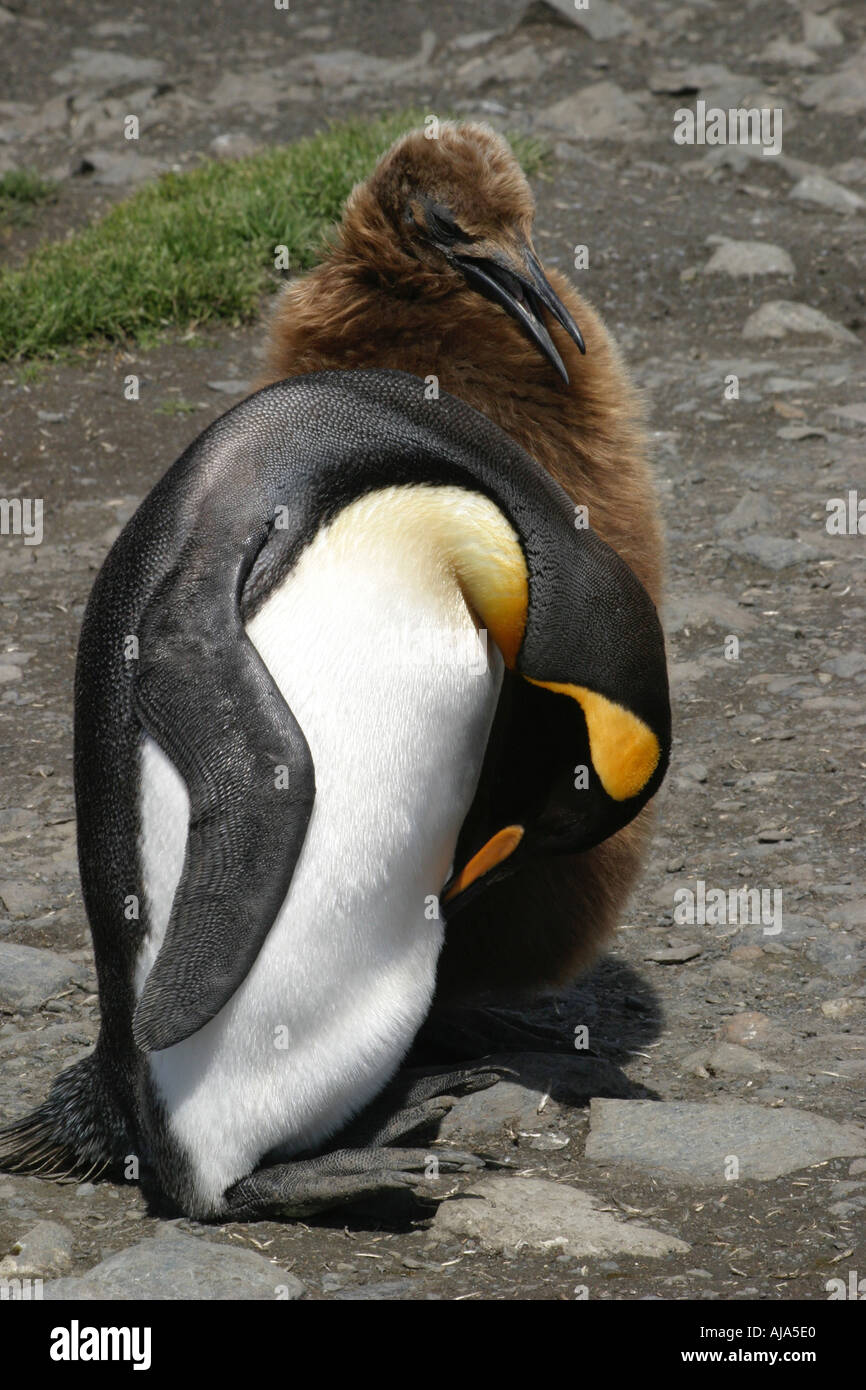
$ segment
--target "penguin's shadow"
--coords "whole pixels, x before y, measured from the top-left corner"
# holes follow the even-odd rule
[[[592,1097],[659,1099],[659,1093],[628,1077],[622,1064],[656,1040],[664,1023],[659,998],[647,981],[627,963],[608,955],[574,986],[530,1004],[464,1006],[434,1009],[418,1035],[406,1065],[388,1089],[388,1099],[396,1112],[420,1072],[446,1072],[470,1063],[488,1062],[506,1071],[505,1084],[543,1092],[567,1111],[586,1108]],[[390,1194],[340,1213],[324,1213],[313,1221],[316,1225],[368,1229],[373,1225],[405,1230],[430,1217],[441,1199],[408,1192]],[[415,1147],[437,1141],[444,1121],[442,1117],[413,1131],[398,1142]],[[468,1131],[457,1140],[449,1134],[447,1142],[486,1153],[491,1132],[474,1135]]]
[[[558,992],[529,1002],[506,1005],[490,1000],[477,1005],[438,1009],[436,1005],[417,1036],[407,1065],[432,1065],[447,1060],[466,1060],[508,1052],[565,1052],[579,1065],[581,1058],[605,1059],[618,1074],[624,1095],[635,1095],[635,1087],[619,1066],[658,1038],[663,1023],[660,999],[645,978],[624,961],[608,955],[576,983]]]

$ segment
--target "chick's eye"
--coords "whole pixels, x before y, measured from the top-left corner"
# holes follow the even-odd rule
[[[428,206],[425,213],[429,232],[434,239],[441,242],[451,242],[459,240],[468,240],[465,233],[447,211],[441,208]]]

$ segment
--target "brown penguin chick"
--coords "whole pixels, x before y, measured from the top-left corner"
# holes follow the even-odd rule
[[[437,140],[418,130],[400,139],[382,158],[367,181],[353,188],[326,259],[282,293],[270,326],[265,383],[324,369],[389,367],[437,379],[439,386],[487,415],[548,470],[577,503],[587,506],[590,526],[624,558],[658,604],[662,573],[662,541],[637,400],[619,354],[599,316],[559,272],[545,277],[531,242],[535,200],[508,143],[484,124],[441,124]],[[549,860],[490,887],[448,928],[439,971],[439,1002],[490,993],[518,994],[563,983],[589,964],[613,928],[640,869],[648,829],[646,810],[630,825],[588,853]]]

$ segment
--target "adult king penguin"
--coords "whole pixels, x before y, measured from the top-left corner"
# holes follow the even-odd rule
[[[317,268],[285,287],[270,326],[266,382],[326,369],[393,367],[431,378],[495,422],[554,477],[577,504],[587,507],[590,524],[628,563],[656,604],[661,596],[662,542],[636,397],[614,344],[598,316],[561,273],[544,271],[532,243],[534,203],[528,184],[506,141],[484,124],[440,124],[437,139],[417,130],[398,141],[350,196],[327,256]],[[438,1003],[529,993],[566,982],[590,963],[614,928],[641,866],[650,825],[643,815],[593,850],[525,868],[469,906],[447,936],[439,970]],[[552,717],[549,693],[505,678],[520,716],[536,725]],[[484,1028],[474,1044],[483,1052],[503,1040]],[[443,1026],[436,1044],[448,1041]]]
[[[99,978],[103,1027],[94,1053],[59,1076],[46,1103],[0,1137],[0,1167],[51,1174],[138,1161],[147,1189],[200,1220],[300,1215],[417,1180],[428,1159],[424,1150],[394,1147],[457,1088],[490,1084],[479,1070],[393,1081],[432,1000],[445,923],[500,877],[563,852],[585,851],[635,817],[664,775],[671,738],[663,638],[652,601],[625,562],[590,530],[575,530],[568,497],[530,457],[473,408],[446,395],[428,402],[422,380],[394,371],[320,373],[271,386],[243,402],[204,431],[157,485],[118,538],[97,579],[84,617],[76,674],[76,788],[80,865]],[[524,749],[490,741],[504,673],[547,694],[557,709],[556,737],[523,723]],[[473,1156],[441,1150],[442,1168],[465,1165]],[[589,766],[589,783],[575,789],[574,763]],[[496,797],[476,797],[483,768]]]

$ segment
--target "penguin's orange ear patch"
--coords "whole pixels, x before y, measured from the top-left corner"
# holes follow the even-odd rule
[[[466,889],[474,882],[504,861],[516,850],[524,835],[524,828],[519,825],[506,826],[496,833],[472,858],[452,881],[442,899],[447,902]]]
[[[531,683],[575,699],[583,710],[587,725],[592,763],[606,793],[615,801],[622,801],[638,795],[643,789],[658,765],[661,755],[661,745],[656,735],[644,721],[624,707],[589,689],[567,683],[541,681],[526,677]]]

